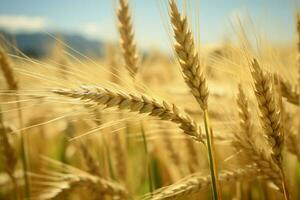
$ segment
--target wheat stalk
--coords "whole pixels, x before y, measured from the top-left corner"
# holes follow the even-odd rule
[[[207,188],[211,186],[211,180],[210,176],[206,176],[195,174],[191,175],[178,182],[164,188],[159,189],[153,193],[145,196],[142,200],[166,200],[185,199],[189,199],[188,197],[194,194],[196,194]],[[229,183],[233,183],[237,181],[247,180],[251,180],[259,174],[259,170],[257,170],[255,166],[251,165],[247,165],[242,168],[238,168],[233,170],[225,170],[219,173],[219,180],[222,184]]]
[[[162,120],[171,121],[179,125],[184,132],[195,140],[199,142],[203,142],[201,131],[197,124],[187,115],[181,112],[176,105],[168,103],[164,101],[161,103],[155,99],[142,94],[141,95],[127,94],[122,92],[98,87],[94,87],[90,88],[85,87],[78,90],[65,89],[61,89],[53,90],[52,92],[65,96],[82,99],[83,100],[88,100],[98,104],[105,105],[107,108],[116,107],[121,110],[128,110],[132,112],[136,112],[160,118]]]
[[[119,24],[118,29],[119,27],[120,39],[120,43],[122,48],[123,58],[125,62],[125,65],[127,69],[132,77],[136,77],[135,76],[138,70],[138,58],[136,45],[134,41],[134,36],[132,24],[131,19],[131,14],[130,16],[128,1],[126,0],[120,0],[119,3],[119,7],[117,13],[118,20]]]
[[[127,165],[126,156],[127,156],[122,145],[121,139],[119,134],[114,134],[113,137],[113,146],[112,144],[114,155],[115,153],[115,167],[117,172],[117,176],[121,181],[126,182],[127,178]]]

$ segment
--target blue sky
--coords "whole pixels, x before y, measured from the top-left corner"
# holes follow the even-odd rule
[[[1,0],[0,13],[0,27],[5,27],[13,31],[50,31],[54,30],[79,33],[91,38],[106,40],[113,40],[117,38],[117,32],[114,11],[115,0]],[[250,15],[255,27],[255,32],[262,34],[272,41],[281,42],[292,41],[295,37],[294,19],[296,8],[300,3],[294,0],[202,0],[188,0],[188,13],[191,17],[193,24],[197,23],[197,16],[200,16],[200,33],[201,43],[218,43],[225,37],[231,36],[232,32],[231,21],[238,14],[244,22]],[[170,23],[167,14],[166,0],[130,0],[134,16],[134,22],[138,44],[143,47],[156,47],[169,48],[169,38],[164,23]]]

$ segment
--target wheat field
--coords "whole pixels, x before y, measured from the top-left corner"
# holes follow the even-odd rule
[[[212,48],[200,44],[201,24],[195,25],[189,8],[189,2],[172,0],[158,1],[169,40],[171,54],[153,49],[142,50],[136,37],[134,1],[116,0],[102,3],[114,3],[115,32],[119,35],[118,41],[105,43],[102,47],[103,56],[92,58],[71,46],[59,35],[48,35],[55,45],[49,47],[52,52],[42,59],[30,56],[20,50],[13,38],[0,35],[0,145],[0,199],[9,200],[35,199],[40,200],[60,199],[123,200],[224,199],[244,200],[300,199],[300,20],[300,15],[295,12],[294,17],[295,38],[291,44],[275,44],[251,33],[246,25],[241,22],[234,24],[234,41],[227,40]]]

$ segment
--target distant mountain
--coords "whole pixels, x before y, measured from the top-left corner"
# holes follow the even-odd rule
[[[51,54],[52,48],[56,41],[50,36],[44,33],[21,33],[11,34],[0,29],[0,34],[4,36],[7,40],[17,44],[17,47],[24,53],[28,56],[33,57],[39,58],[47,56]],[[66,44],[81,53],[90,57],[98,57],[103,55],[103,45],[104,45],[101,41],[95,40],[90,40],[80,35],[72,34],[64,34],[58,33],[60,34],[51,34],[54,35],[59,35],[59,37],[63,39]]]

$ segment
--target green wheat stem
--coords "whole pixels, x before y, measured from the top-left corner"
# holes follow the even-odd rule
[[[141,124],[141,130],[143,141],[144,150],[146,155],[146,161],[148,174],[149,184],[149,191],[152,195],[153,189],[154,191],[153,186],[152,173],[150,160],[149,157],[147,141],[144,127],[142,121]]]
[[[204,121],[205,129],[207,140],[206,145],[207,143],[208,157],[210,170],[211,176],[211,183],[212,187],[213,197],[214,200],[218,200],[222,198],[219,195],[219,188],[220,190],[219,184],[217,179],[218,177],[216,163],[214,151],[213,140],[213,135],[212,130],[210,126],[208,112],[208,110],[204,110]]]

